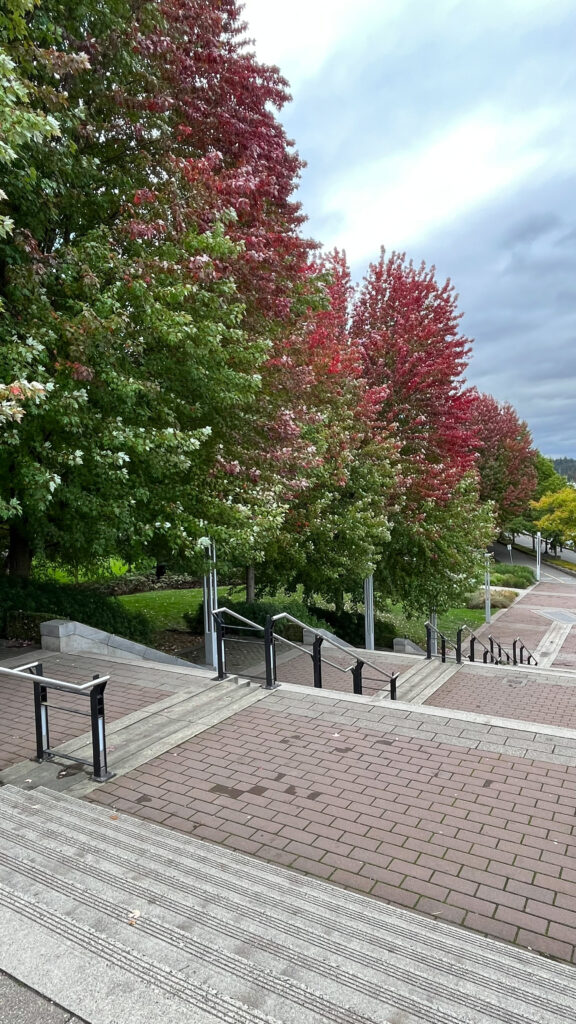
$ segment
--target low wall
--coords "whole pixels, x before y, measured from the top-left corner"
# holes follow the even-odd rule
[[[42,649],[56,652],[73,653],[81,651],[108,655],[115,658],[131,659],[136,657],[151,661],[167,664],[195,667],[192,663],[147,646],[84,624],[73,620],[52,619],[41,623],[40,628]]]

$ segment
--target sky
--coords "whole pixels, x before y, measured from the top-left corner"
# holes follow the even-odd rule
[[[513,405],[529,425],[537,447],[547,456],[576,455],[576,0],[245,0],[244,15],[260,61],[278,65],[290,83],[293,100],[279,115],[306,163],[298,196],[308,217],[307,232],[327,248],[344,248],[358,282],[382,246],[436,266],[438,279],[451,278],[459,295],[463,332],[475,341],[467,378],[470,383]]]

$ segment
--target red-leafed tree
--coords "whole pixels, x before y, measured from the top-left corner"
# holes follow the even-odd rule
[[[498,525],[504,529],[508,522],[524,510],[536,493],[538,482],[537,466],[538,452],[533,446],[532,438],[526,422],[521,420],[510,403],[500,403],[490,395],[475,392],[470,414],[471,425],[477,437],[478,453],[478,467],[481,499],[495,502]]]
[[[379,260],[370,266],[355,302],[351,331],[363,354],[365,379],[371,388],[386,389],[387,396],[381,407],[380,422],[396,434],[400,466],[399,484],[408,505],[416,508],[422,499],[447,500],[462,477],[474,464],[475,444],[470,419],[472,392],[464,386],[462,375],[470,349],[470,341],[461,334],[455,292],[449,281],[440,286],[435,279],[434,268],[417,267],[396,252],[387,258],[383,250]]]

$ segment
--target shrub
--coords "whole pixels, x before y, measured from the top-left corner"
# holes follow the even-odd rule
[[[31,579],[16,579],[9,577],[0,577],[0,633],[6,635],[9,614],[14,612],[27,613],[42,613],[43,621],[47,618],[67,618],[80,621],[88,625],[137,641],[147,643],[152,637],[152,627],[146,615],[128,610],[116,599],[104,596],[97,589],[83,585],[65,584],[52,581],[39,581]]]
[[[490,569],[491,583],[498,585],[514,587],[518,589],[524,589],[535,583],[535,573],[530,567],[517,565],[507,565],[503,563],[498,563]]]
[[[509,607],[514,601],[517,595],[514,591],[498,591],[491,589],[490,601],[491,609],[501,609]],[[485,599],[485,595],[484,590],[480,590],[471,595],[466,602],[466,607],[470,609],[480,609],[484,607]]]

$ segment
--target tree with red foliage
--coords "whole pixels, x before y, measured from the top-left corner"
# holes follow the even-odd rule
[[[387,392],[380,411],[380,423],[396,435],[400,472],[398,483],[408,507],[417,508],[421,501],[428,498],[438,501],[448,500],[457,484],[474,463],[474,437],[470,424],[472,392],[464,386],[462,375],[470,349],[470,340],[461,335],[455,293],[449,281],[440,286],[435,279],[434,268],[416,267],[401,254],[395,253],[387,257],[383,249],[379,260],[370,266],[354,305],[351,332],[363,355],[365,379],[370,387]]]
[[[494,501],[498,524],[502,530],[507,523],[526,508],[531,498],[535,497],[538,484],[537,464],[538,452],[533,446],[531,434],[526,423],[520,419],[510,403],[499,403],[492,395],[475,393],[470,415],[470,424],[477,437],[478,455],[477,465],[480,483],[480,495],[483,501]]]

